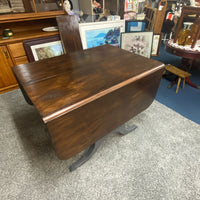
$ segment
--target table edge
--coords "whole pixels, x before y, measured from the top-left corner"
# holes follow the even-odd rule
[[[63,108],[57,111],[42,118],[44,122],[45,123],[46,123],[55,119],[76,109],[89,103],[103,96],[125,86],[146,76],[163,68],[164,69],[165,64],[162,64],[150,70],[144,72],[136,76],[130,78],[109,88],[105,90],[101,91],[96,94],[89,97],[85,99],[71,105],[65,108]]]
[[[168,44],[168,41],[165,45],[165,49],[167,52],[177,56],[191,59],[198,58],[199,58],[200,54],[200,52],[198,51],[194,51],[188,50],[177,48]]]

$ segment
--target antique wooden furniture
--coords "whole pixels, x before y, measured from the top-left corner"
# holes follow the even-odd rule
[[[57,16],[56,18],[59,30],[59,32],[65,53],[68,53],[76,51],[83,50],[82,44],[79,31],[79,27],[78,20],[76,16],[64,15],[60,15],[62,16]]]
[[[95,143],[104,136],[147,108],[151,104],[155,97],[162,75],[164,69],[164,65],[158,61],[149,59],[109,45],[101,46],[71,53],[49,59],[17,66],[12,68],[24,94],[29,103],[33,103],[39,112],[50,133],[53,145],[57,155],[61,159],[67,159],[75,155],[91,145],[95,148]]]
[[[172,40],[174,39],[170,40],[167,43],[166,41],[165,47],[166,51],[177,56],[178,56],[188,59],[192,59],[199,58],[200,56],[200,49],[198,50],[197,50],[190,48],[180,48],[180,46],[173,43]]]
[[[2,10],[0,7],[1,21],[8,22],[12,21],[11,20],[16,22],[17,21],[24,21],[32,19],[32,20],[37,19],[42,19],[54,17],[61,14],[64,14],[63,6],[63,0],[62,0],[59,2],[55,0],[49,0],[43,1],[33,0],[31,1],[27,0],[23,0],[22,6],[24,7],[23,11],[16,11],[15,8],[16,7],[15,5],[11,5],[11,7],[10,11],[6,12],[2,12]]]
[[[59,35],[58,31],[52,32],[46,32],[41,29],[46,27],[57,26],[55,17],[59,15],[64,15],[64,11],[62,6],[63,0],[59,1],[53,0],[40,1],[36,0],[31,1],[27,0],[23,0],[23,4],[20,4],[20,8],[18,2],[19,1],[12,1],[11,7],[8,5],[9,9],[5,9],[6,5],[0,6],[0,58],[0,93],[6,92],[13,89],[19,87],[12,73],[11,68],[12,66],[27,63],[28,61],[23,45],[23,40],[36,38],[54,35]],[[9,28],[14,32],[14,36],[7,39],[3,39],[3,29]],[[13,2],[17,3],[15,4]]]
[[[159,3],[157,8],[152,8],[150,3],[150,6],[146,6],[144,9],[145,15],[146,13],[145,20],[145,27],[146,31],[153,31],[155,35],[161,33],[161,31],[164,19],[167,6],[167,1],[165,0],[161,0]]]
[[[179,67],[179,68],[184,70],[185,71],[189,71],[191,63],[189,62],[193,59],[196,59],[200,57],[200,50],[186,47],[188,48],[180,48],[180,45],[173,43],[173,39],[166,42],[165,48],[167,52],[172,54],[178,56],[182,57],[180,66]],[[199,88],[200,87],[194,84],[190,81],[189,77],[185,77],[186,82],[191,86],[195,88]],[[171,88],[175,83],[176,79],[174,80],[168,88]],[[189,65],[189,69],[188,67]]]
[[[180,87],[181,78],[183,79],[183,83],[182,88],[183,90],[185,86],[185,79],[190,76],[191,76],[191,74],[176,67],[172,65],[168,64],[166,65],[165,66],[165,70],[170,72],[178,76],[178,81],[176,91],[176,93],[178,93],[179,85]]]
[[[0,46],[0,70],[1,68],[0,75],[0,94],[3,91],[8,90],[8,91],[13,88],[17,87],[18,85],[14,76],[12,72],[11,67],[13,64],[13,63],[10,57],[6,47],[4,46]]]

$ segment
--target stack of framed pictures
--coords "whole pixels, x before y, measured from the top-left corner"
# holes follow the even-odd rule
[[[162,35],[160,34],[156,34],[154,35],[152,31],[148,32],[136,32],[122,33],[121,36],[121,48],[129,51],[146,57],[149,58],[152,56],[158,56],[159,54],[160,47],[161,43],[161,39]]]
[[[121,20],[115,21],[106,21],[102,22],[84,23],[79,23],[79,28],[82,44],[84,49],[90,48],[106,44],[109,44],[129,51],[149,58],[152,56],[157,56],[159,52],[160,43],[161,39],[161,34],[153,35],[152,31],[146,32],[144,31],[145,23],[142,21],[128,20],[129,21]]]

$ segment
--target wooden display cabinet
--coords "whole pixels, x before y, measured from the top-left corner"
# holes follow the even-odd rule
[[[7,47],[5,46],[0,46],[0,79],[0,93],[7,91],[9,91],[17,87],[17,83],[15,78],[12,72],[11,68],[13,65],[13,63],[8,51]]]
[[[10,9],[7,8],[6,5],[0,7],[0,93],[6,92],[13,89],[17,88],[17,83],[11,69],[12,66],[27,63],[28,61],[23,45],[24,40],[54,35],[58,35],[59,33],[58,31],[54,32],[44,32],[42,29],[46,27],[57,26],[56,16],[65,14],[63,7],[63,0],[27,0],[14,0],[12,2],[21,2],[24,4],[16,4],[22,7],[15,7],[15,4],[12,4]],[[7,39],[3,39],[3,29],[10,28],[14,33],[13,37]]]
[[[13,21],[19,21],[35,19],[42,18],[49,18],[60,14],[64,14],[63,4],[63,0],[13,0],[9,2],[16,2],[16,4],[14,4],[14,3],[10,5],[10,11],[6,10],[8,12],[5,12],[5,10],[3,6],[0,7],[0,21],[9,22],[12,20]],[[21,5],[20,8],[22,9],[19,9],[19,4]]]

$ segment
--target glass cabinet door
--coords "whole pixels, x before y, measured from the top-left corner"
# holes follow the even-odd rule
[[[63,10],[62,5],[63,0],[0,0],[0,15],[8,14],[27,13],[31,13],[35,12],[36,13],[52,11],[56,11]]]
[[[29,1],[30,0],[0,0],[0,14],[11,14],[22,13],[26,13],[35,12],[34,9],[34,8]]]
[[[62,5],[61,0],[35,0],[35,3],[37,12],[42,12],[53,11],[62,10]]]

